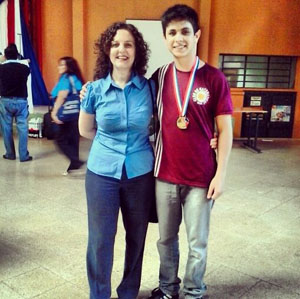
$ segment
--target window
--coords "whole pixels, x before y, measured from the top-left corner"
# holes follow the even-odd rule
[[[288,89],[294,87],[295,73],[296,61],[296,57],[286,56],[269,56],[247,55],[219,54],[219,67],[225,75],[229,83],[230,87],[247,88],[284,88]]]

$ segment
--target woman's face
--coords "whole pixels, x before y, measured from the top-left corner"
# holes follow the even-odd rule
[[[136,50],[134,37],[133,36],[130,32],[124,29],[119,29],[116,33],[112,41],[109,56],[114,70],[131,70],[132,67],[135,59]]]
[[[60,60],[58,64],[58,71],[60,75],[66,72],[67,71],[67,67],[66,62],[65,60]]]

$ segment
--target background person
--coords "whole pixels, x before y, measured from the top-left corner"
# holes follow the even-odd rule
[[[57,125],[57,134],[55,140],[58,147],[61,151],[70,161],[70,163],[66,171],[62,175],[66,175],[71,172],[78,170],[84,163],[84,162],[79,159],[79,141],[80,139],[78,125],[78,119],[70,121],[63,122],[58,119],[57,114],[59,109],[63,104],[69,93],[72,92],[72,85],[70,81],[70,77],[72,77],[75,88],[78,92],[82,87],[83,79],[77,61],[71,57],[66,56],[59,59],[58,64],[58,72],[60,76],[59,80],[51,92],[51,96],[55,101],[51,114],[52,119]]]
[[[15,118],[19,141],[19,158],[21,162],[31,161],[32,157],[30,156],[27,148],[28,142],[28,126],[27,119],[29,114],[27,98],[28,94],[27,89],[27,80],[30,70],[28,66],[17,62],[18,54],[16,47],[10,45],[4,50],[5,60],[0,66],[0,116],[3,136],[6,152],[3,156],[4,159],[14,160],[16,159],[16,155],[13,136],[13,121]]]

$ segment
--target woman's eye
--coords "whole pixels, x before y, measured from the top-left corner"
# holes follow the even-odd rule
[[[118,47],[119,44],[117,43],[113,43],[112,42],[111,47],[114,48]]]

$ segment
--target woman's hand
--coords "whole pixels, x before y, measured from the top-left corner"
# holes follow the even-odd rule
[[[91,81],[89,81],[85,83],[82,87],[80,91],[80,100],[82,101],[85,96],[87,91],[87,87],[90,82]]]
[[[217,149],[218,145],[218,138],[217,133],[214,133],[214,139],[213,137],[210,141],[210,145],[212,149]]]
[[[62,121],[58,119],[56,112],[53,110],[52,109],[51,116],[51,117],[54,123],[55,122],[57,124],[63,124],[63,122]]]

